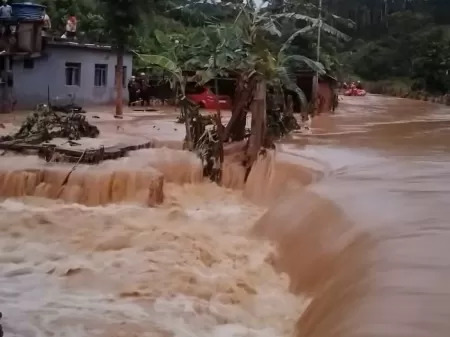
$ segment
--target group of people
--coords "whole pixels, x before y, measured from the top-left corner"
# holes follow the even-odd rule
[[[345,81],[342,86],[342,88],[347,90],[348,89],[354,89],[363,90],[363,87],[360,81],[357,81],[356,84],[353,80],[349,86]]]
[[[173,95],[172,90],[168,81],[152,81],[145,73],[141,73],[137,76],[132,76],[128,82],[129,103],[127,104],[130,106],[135,105],[139,103],[143,106],[145,105],[150,106],[152,99],[157,99],[161,101],[163,105],[165,101],[170,99]]]

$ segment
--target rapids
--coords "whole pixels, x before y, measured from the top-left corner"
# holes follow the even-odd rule
[[[243,183],[243,172],[232,162],[226,162],[224,176],[224,188],[199,181],[196,160],[182,157],[177,151],[164,150],[157,156],[151,156],[152,150],[135,154],[139,159],[126,159],[122,166],[157,170],[165,177],[163,203],[156,208],[147,208],[123,198],[121,204],[90,207],[30,196],[0,201],[0,304],[6,336],[175,336],[179,337],[202,336],[226,337],[230,336],[367,337],[447,337],[450,333],[450,247],[448,199],[450,188],[450,121],[448,108],[429,103],[373,96],[362,98],[345,98],[335,115],[323,115],[313,120],[311,135],[295,134],[278,145],[278,151],[259,158],[247,182]]]

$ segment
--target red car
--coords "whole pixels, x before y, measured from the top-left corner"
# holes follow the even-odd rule
[[[199,105],[203,108],[208,109],[217,109],[217,101],[218,99],[220,109],[230,110],[232,107],[231,97],[224,95],[216,95],[210,88],[206,87],[196,87],[186,88],[186,95],[189,99],[193,101]]]

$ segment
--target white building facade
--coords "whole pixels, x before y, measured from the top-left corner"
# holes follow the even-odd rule
[[[42,54],[36,57],[14,57],[11,63],[13,78],[13,95],[16,101],[16,108],[24,109],[33,108],[38,104],[46,103],[49,97],[52,102],[58,101],[70,101],[72,96],[75,103],[85,106],[110,104],[114,102],[115,90],[115,71],[117,59],[117,55],[110,47],[87,44],[81,44],[73,42],[49,42]],[[132,69],[132,54],[126,53],[124,59],[124,77],[122,83],[124,90],[124,100],[128,100],[127,82],[131,75]]]

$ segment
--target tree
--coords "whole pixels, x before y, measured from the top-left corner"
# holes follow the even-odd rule
[[[123,111],[123,69],[123,59],[126,49],[131,46],[136,36],[136,27],[139,23],[141,18],[141,12],[147,2],[143,0],[100,0],[102,11],[104,14],[106,32],[110,38],[110,41],[117,53],[117,60],[115,76],[116,97],[115,98],[115,116],[122,119]]]
[[[450,42],[450,34],[448,34],[448,27],[437,25],[437,19],[432,16],[437,2],[431,2],[412,1],[413,10],[402,10],[401,4],[397,3],[396,11],[389,15],[389,27],[379,38],[364,41],[360,40],[353,45],[351,50],[343,55],[342,61],[347,64],[348,72],[356,74],[366,80],[375,81],[402,81],[406,88],[414,91],[423,90],[431,93],[444,94],[450,90],[448,79],[449,60],[448,49]]]
[[[288,49],[297,37],[313,31],[318,25],[318,20],[309,16],[294,12],[278,11],[273,12],[271,8],[265,8],[255,5],[252,0],[242,4],[235,2],[217,3],[216,7],[223,7],[235,13],[234,19],[229,22],[220,22],[220,28],[216,25],[204,30],[211,32],[201,40],[199,51],[207,51],[206,55],[198,54],[190,61],[213,75],[220,71],[231,71],[238,77],[236,95],[231,119],[225,129],[224,136],[224,141],[232,140],[237,141],[242,140],[245,136],[246,113],[252,106],[258,88],[266,87],[266,82],[274,86],[287,88],[297,93],[301,101],[305,103],[305,96],[295,82],[295,77],[291,71],[291,64],[301,64],[323,73],[324,69],[320,64],[302,55],[287,55]],[[286,22],[302,22],[304,26],[295,29],[294,34],[289,32],[284,43],[282,29]],[[325,23],[321,26],[321,30],[340,38],[348,38],[344,34]],[[178,7],[179,10],[188,8],[192,11],[199,2],[194,1]]]

